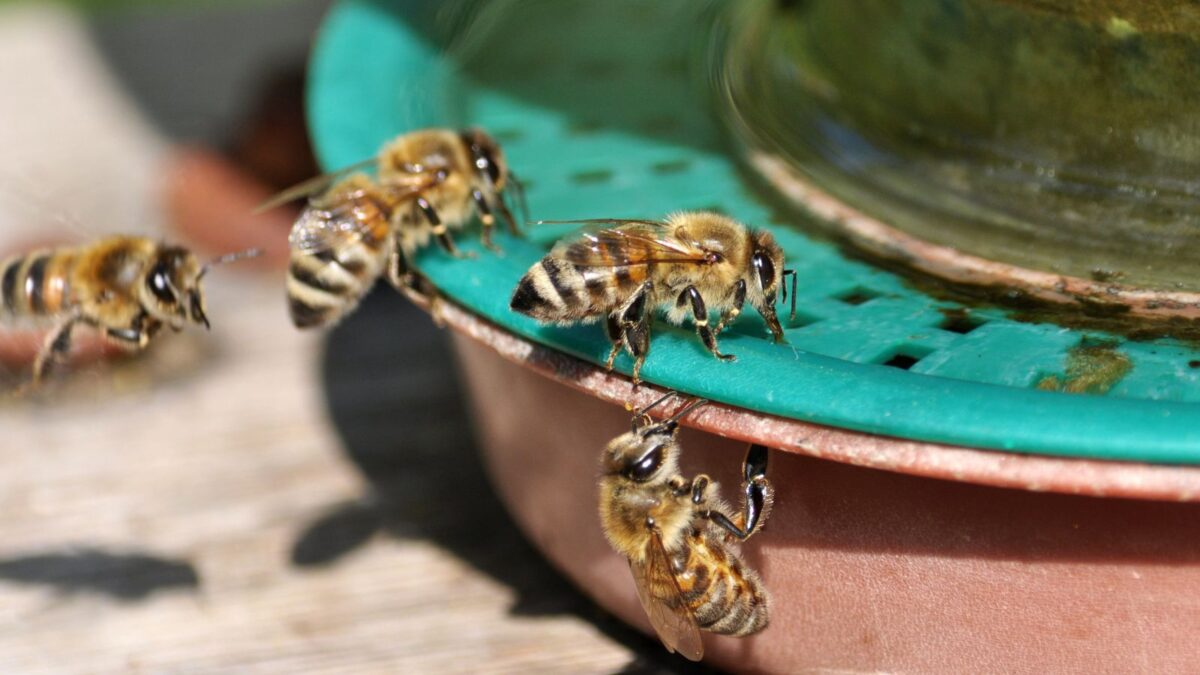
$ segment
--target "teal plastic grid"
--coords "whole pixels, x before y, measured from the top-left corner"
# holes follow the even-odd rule
[[[996,308],[971,310],[926,296],[893,274],[845,257],[835,246],[807,234],[810,224],[788,222],[760,199],[724,148],[706,82],[690,77],[702,59],[716,5],[686,0],[415,2],[347,0],[334,7],[316,48],[311,70],[310,117],[319,155],[330,170],[369,157],[389,137],[424,126],[483,126],[502,142],[511,164],[526,181],[533,218],[658,217],[679,209],[716,208],[775,233],[799,276],[798,317],[786,325],[787,344],[772,345],[757,314],[748,311],[722,338],[722,349],[739,357],[736,363],[719,363],[705,352],[690,327],[657,323],[643,377],[651,382],[762,412],[903,438],[1057,455],[1179,463],[1200,463],[1200,352],[1182,344],[1124,342],[1115,336],[1015,321]],[[482,250],[473,229],[458,235],[463,248],[478,253],[476,260],[453,260],[432,247],[418,256],[417,264],[449,297],[512,331],[599,364],[609,347],[599,327],[545,328],[506,309],[517,279],[571,226],[536,226],[522,239],[499,235],[504,257]],[[1070,382],[1073,360],[1097,354],[1120,366],[1091,395],[1040,391],[1038,384]],[[616,368],[627,373],[632,363],[622,355]]]

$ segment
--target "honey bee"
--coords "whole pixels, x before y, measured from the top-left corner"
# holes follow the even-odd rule
[[[628,559],[642,606],[655,630],[668,650],[698,661],[704,652],[699,630],[742,637],[762,630],[768,623],[768,597],[756,573],[744,566],[738,553],[729,546],[735,541],[744,541],[760,530],[770,514],[774,493],[766,478],[767,452],[764,446],[751,445],[744,462],[743,511],[732,517],[718,494],[718,485],[703,473],[688,481],[678,474],[679,444],[677,438],[678,420],[706,401],[696,399],[665,420],[654,424],[646,412],[674,395],[673,391],[634,415],[632,430],[612,440],[603,451],[599,509],[603,530],[612,547]]]
[[[449,233],[462,227],[476,214],[482,223],[482,242],[488,249],[499,251],[491,238],[498,212],[515,235],[518,225],[505,200],[507,186],[512,185],[523,208],[524,194],[520,182],[513,175],[498,144],[484,130],[425,129],[404,134],[385,145],[376,158],[306,182],[284,192],[260,207],[260,211],[303,196],[311,198],[290,232],[290,261],[287,284],[290,314],[295,326],[305,328],[330,325],[351,312],[385,269],[388,281],[405,295],[427,293],[408,261],[416,250],[427,245],[433,237],[450,256],[463,257]],[[375,164],[378,174],[373,178],[355,171]]]
[[[131,350],[143,349],[164,325],[178,332],[191,322],[209,328],[201,282],[211,267],[260,254],[256,249],[224,256],[202,265],[186,248],[162,244],[144,237],[114,236],[83,246],[40,250],[6,259],[0,265],[0,299],[3,305],[0,316],[7,319],[57,319],[57,323],[47,336],[34,361],[31,386],[36,386],[47,371],[69,355],[73,329],[80,324],[96,328],[109,340]]]
[[[786,275],[793,275],[792,316],[795,312],[795,272],[784,269],[784,253],[769,232],[750,229],[732,218],[713,212],[674,212],[663,221],[606,219],[538,222],[573,222],[611,225],[570,242],[560,243],[521,278],[512,297],[509,308],[544,323],[564,325],[595,322],[603,318],[612,347],[605,366],[610,370],[622,347],[634,358],[633,379],[636,384],[649,348],[651,314],[661,308],[669,322],[678,325],[690,314],[702,343],[718,360],[733,361],[734,355],[720,353],[716,336],[738,316],[747,301],[762,315],[776,343],[785,338],[775,311],[776,294]],[[717,327],[709,327],[709,311],[719,312]]]

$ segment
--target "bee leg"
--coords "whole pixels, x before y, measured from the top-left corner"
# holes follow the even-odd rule
[[[74,327],[79,320],[78,316],[72,316],[61,323],[51,332],[47,336],[37,355],[33,365],[32,379],[29,386],[34,389],[39,385],[45,374],[51,369],[61,364],[70,353],[72,332]]]
[[[748,532],[753,533],[759,530],[768,518],[774,502],[774,489],[766,476],[768,457],[768,449],[764,446],[755,443],[748,448],[743,466],[744,480],[743,487],[745,502],[744,524]]]
[[[105,335],[111,340],[127,348],[139,349],[145,346],[144,334],[131,329],[110,328],[105,330]]]
[[[636,291],[615,311],[606,317],[605,326],[606,333],[612,343],[612,348],[606,362],[606,368],[611,371],[616,357],[624,347],[635,360],[633,372],[633,380],[635,385],[639,383],[640,368],[644,360],[649,338],[648,325],[644,326],[646,313],[645,308],[647,295],[652,286],[651,282],[646,282]]]
[[[649,347],[650,333],[650,327],[647,313],[641,321],[625,329],[624,344],[634,358],[634,364],[632,372],[632,378],[635,385],[640,383],[640,371],[646,359]]]
[[[428,289],[424,288],[421,278],[410,267],[400,242],[397,238],[388,259],[387,278],[390,284],[399,292],[418,304],[426,304],[430,301]]]
[[[714,356],[723,361],[732,361],[737,358],[733,355],[729,355],[720,353],[715,335],[708,325],[708,312],[703,298],[694,285],[688,285],[681,294],[677,303],[682,306],[690,302],[692,308],[693,320],[700,338],[705,346]]]
[[[705,474],[700,474],[693,479],[690,488],[692,504],[703,504],[707,499],[707,491],[711,483],[710,477]]]
[[[388,281],[398,290],[405,288],[411,287],[413,274],[409,266],[401,244],[398,238],[395,241],[388,259]]]
[[[761,529],[770,513],[774,497],[774,491],[766,476],[768,451],[766,447],[756,444],[750,446],[743,467],[745,482],[743,486],[745,501],[743,511],[738,518],[744,525],[740,528],[734,519],[718,511],[709,511],[705,514],[708,519],[725,530],[736,539],[744,541]]]
[[[434,322],[439,328],[444,326],[445,322],[442,313],[442,299],[438,290],[421,275],[413,271],[408,267],[407,260],[398,242],[389,258],[387,274],[388,281],[397,291],[419,307],[425,308],[430,314]]]
[[[141,313],[133,319],[129,327],[125,328],[105,328],[105,335],[111,340],[125,347],[137,350],[144,349],[152,338],[162,326],[160,322],[149,319],[145,313]]]
[[[424,277],[415,273],[411,278],[411,282],[402,293],[420,306],[423,302],[437,328],[444,328],[446,324],[444,316],[444,300],[440,292]]]
[[[511,234],[515,236],[519,236],[520,232],[517,221],[504,199],[504,195],[496,192],[496,207],[505,221],[508,229]],[[524,208],[526,217],[528,218],[528,210]]]
[[[760,312],[773,336],[773,341],[777,343],[786,342],[786,340],[775,309],[776,294],[772,292],[765,296],[762,308],[761,307]]]
[[[745,303],[747,286],[745,280],[739,278],[734,287],[734,295],[732,307],[723,314],[719,322],[713,331],[715,335],[719,335],[725,327],[739,316]]]
[[[456,258],[469,258],[475,256],[468,254],[464,254],[459,250],[450,236],[446,225],[425,197],[420,196],[414,201],[416,208],[420,210],[432,227],[432,232],[443,249],[452,256]]]
[[[620,324],[622,344],[634,359],[632,378],[635,385],[640,383],[640,371],[649,349],[650,328],[649,321],[650,313],[646,311],[647,297],[652,286],[651,282],[645,282],[626,305],[621,314]]]
[[[623,329],[619,320],[616,314],[611,314],[606,317],[605,324],[605,331],[612,345],[605,365],[607,370],[611,371],[616,357],[624,346],[622,338]]]
[[[493,243],[492,239],[493,231],[495,224],[495,218],[488,203],[483,194],[479,189],[474,189],[472,193],[480,218],[482,224],[481,237],[484,246],[495,253],[502,253],[501,248]]]
[[[682,496],[688,493],[692,489],[692,485],[681,476],[674,476],[668,481],[668,485],[674,495],[678,496]]]

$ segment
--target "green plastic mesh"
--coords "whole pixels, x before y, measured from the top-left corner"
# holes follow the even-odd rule
[[[317,45],[311,71],[310,116],[319,156],[330,170],[371,156],[385,140],[415,127],[480,125],[495,134],[526,184],[533,218],[658,217],[679,209],[716,209],[775,232],[799,278],[798,316],[785,326],[788,344],[772,344],[758,315],[749,310],[721,338],[722,350],[739,356],[735,363],[720,363],[704,350],[690,327],[657,322],[643,377],[653,383],[766,413],[904,438],[1047,454],[1179,463],[1200,463],[1200,351],[1169,341],[1137,343],[1106,334],[1012,320],[1000,309],[971,310],[929,297],[888,272],[854,260],[765,202],[725,147],[706,83],[695,72],[705,57],[707,26],[715,7],[691,0],[497,0],[489,3],[385,2],[347,0],[334,7]],[[523,240],[500,234],[503,257],[482,250],[474,227],[458,235],[459,245],[478,254],[475,260],[455,260],[432,247],[418,256],[417,265],[453,300],[511,331],[595,363],[603,363],[609,346],[599,326],[543,327],[507,310],[510,293],[525,270],[571,226],[530,226]],[[622,354],[616,368],[627,373],[632,363]]]

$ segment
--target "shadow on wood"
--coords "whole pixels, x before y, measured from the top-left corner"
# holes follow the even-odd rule
[[[46,585],[68,594],[86,592],[109,596],[116,599],[129,602],[142,600],[157,592],[182,589],[190,591],[199,588],[200,578],[190,563],[139,553],[115,553],[93,548],[81,548],[19,556],[0,560],[0,580],[29,585]]]

